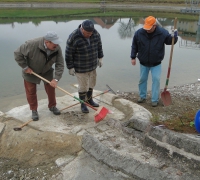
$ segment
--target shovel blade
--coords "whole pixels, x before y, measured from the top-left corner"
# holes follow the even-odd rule
[[[171,96],[169,92],[170,91],[165,91],[161,93],[161,99],[163,103],[164,106],[168,106],[172,104]]]
[[[21,127],[17,127],[12,129],[14,129],[14,131],[21,131],[23,129]]]

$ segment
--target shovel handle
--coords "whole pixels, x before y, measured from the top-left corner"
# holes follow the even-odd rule
[[[169,81],[170,74],[171,70],[172,59],[174,46],[174,37],[172,37],[172,42],[170,54],[169,64],[168,69],[166,82],[164,90],[164,92],[166,92]],[[177,17],[175,17],[174,22],[174,31],[176,29],[177,21]]]
[[[98,110],[89,104],[87,103],[86,103],[82,100],[74,96],[60,87],[58,86],[55,87],[57,88],[70,96],[79,101],[82,103],[83,103],[89,107],[95,110],[96,111]],[[44,81],[48,83],[49,83],[51,82],[41,76],[32,71],[32,74],[36,76]]]
[[[28,121],[20,126],[20,128],[22,128],[34,120],[32,119]]]
[[[169,68],[171,68],[172,58],[174,45],[174,37],[172,37],[172,42],[170,55]],[[177,18],[175,18],[174,23],[174,31],[176,28],[177,22]]]

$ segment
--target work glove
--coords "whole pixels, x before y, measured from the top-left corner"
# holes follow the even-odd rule
[[[103,64],[103,62],[101,61],[103,61],[101,57],[99,60],[98,58],[98,66],[101,68]]]
[[[72,68],[70,69],[69,70],[69,74],[73,76],[75,76],[75,70],[76,69]]]
[[[171,37],[177,38],[176,37],[178,36],[178,32],[177,29],[172,29]]]

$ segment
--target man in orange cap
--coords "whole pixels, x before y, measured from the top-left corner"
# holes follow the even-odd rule
[[[142,103],[145,102],[147,94],[147,83],[149,71],[151,71],[152,79],[152,96],[151,98],[152,106],[155,107],[158,105],[160,89],[161,62],[164,58],[165,52],[165,45],[171,45],[172,43],[172,39],[174,36],[174,43],[176,43],[178,39],[178,34],[177,30],[173,30],[171,34],[165,29],[159,26],[157,26],[157,21],[155,17],[151,16],[150,16],[145,19],[145,21],[144,26],[135,32],[132,42],[131,57],[131,61],[132,65],[136,65],[136,57],[137,57],[140,63],[140,73],[139,88],[139,92],[140,98],[138,99],[138,103]]]

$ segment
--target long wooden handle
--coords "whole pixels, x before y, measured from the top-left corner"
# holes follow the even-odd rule
[[[20,126],[20,128],[22,128],[34,120],[32,119],[28,121]]]
[[[170,74],[171,70],[172,59],[174,46],[174,37],[172,37],[172,42],[170,54],[169,64],[168,69],[166,82],[165,86],[164,91],[166,91],[169,81]],[[176,28],[177,22],[177,18],[175,18],[174,23],[174,31]]]
[[[174,46],[174,37],[172,37],[172,42],[170,55],[169,68],[171,68],[172,58]],[[174,31],[176,29],[177,23],[177,18],[175,18],[174,23]]]
[[[89,107],[97,111],[97,109],[90,105],[91,104],[86,103],[82,100],[74,96],[60,87],[58,86],[55,87],[57,88],[70,96],[79,101],[82,103],[83,103]],[[48,83],[50,83],[50,81],[48,81],[48,80],[44,78],[32,71],[32,74],[36,76],[44,81]]]
[[[51,82],[41,76],[37,74],[34,72],[31,73],[44,81],[48,83],[49,83]],[[73,97],[75,97],[73,95],[61,88],[62,87],[57,86],[56,88],[57,88],[69,95]]]
[[[60,110],[61,111],[65,110],[69,108],[79,104],[80,103],[75,103],[75,104],[68,106]],[[92,97],[94,98],[101,95],[106,93],[110,91],[111,90],[107,90],[103,92]]]

